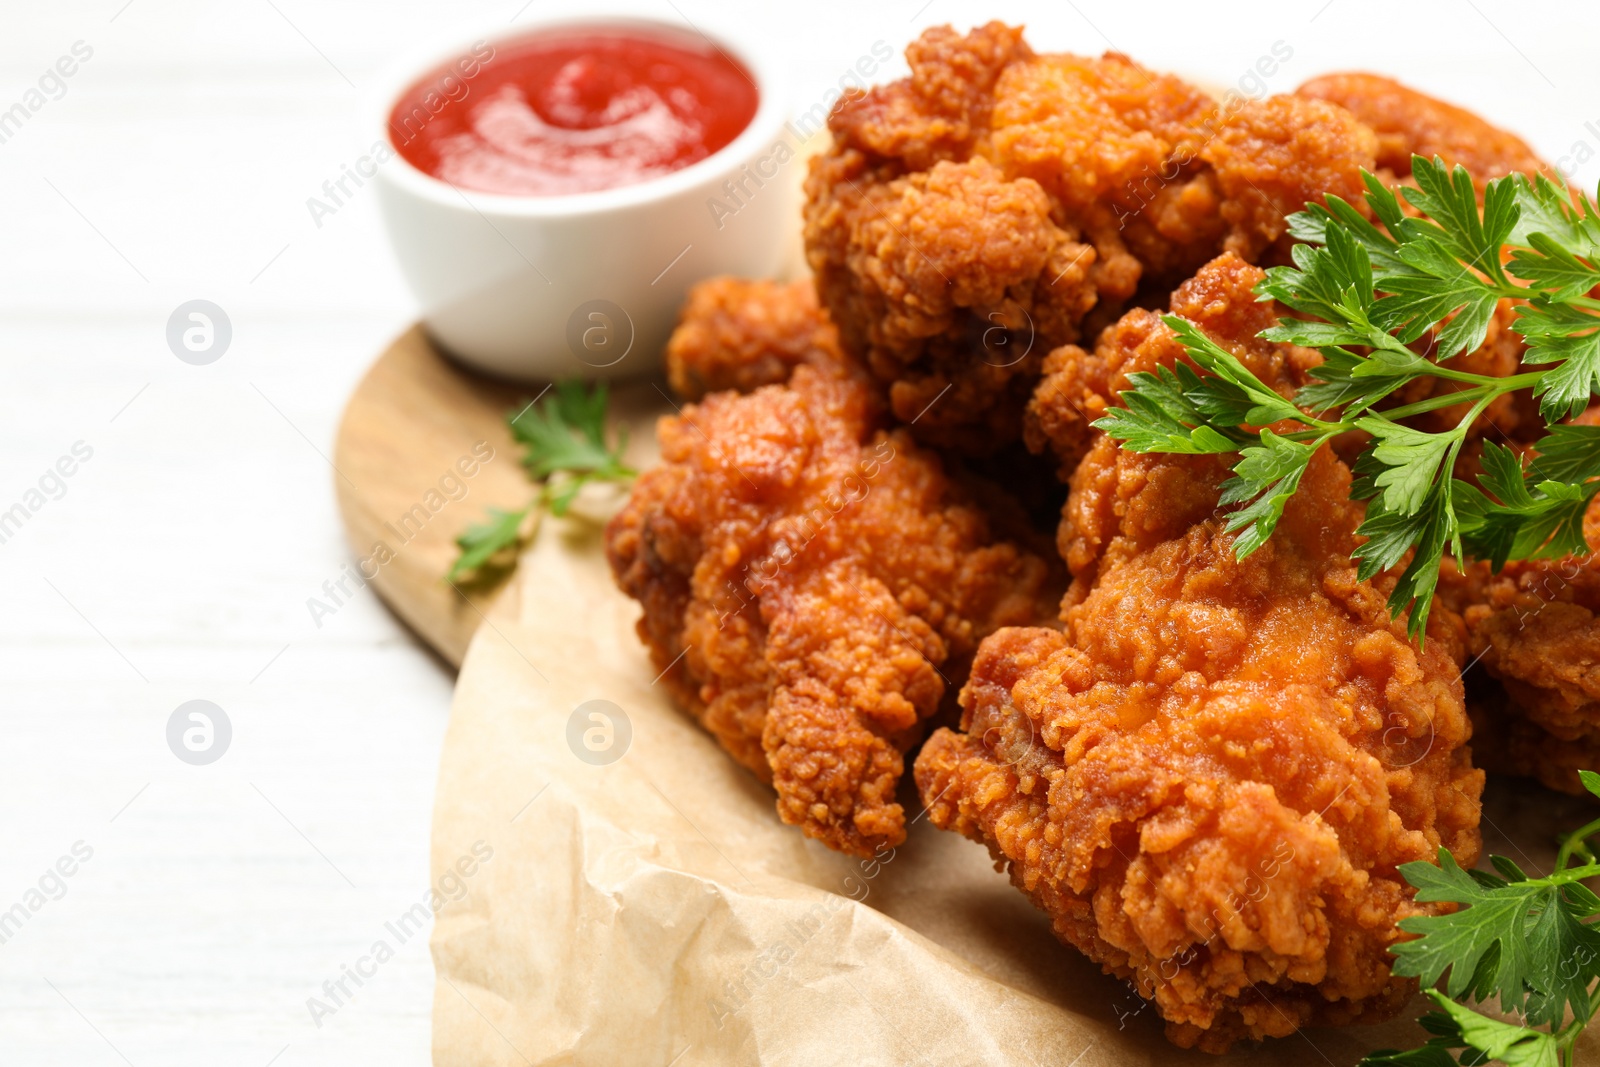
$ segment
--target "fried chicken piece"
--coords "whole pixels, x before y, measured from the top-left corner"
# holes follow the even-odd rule
[[[1591,795],[1579,777],[1579,771],[1600,768],[1600,735],[1589,731],[1571,739],[1559,737],[1530,720],[1514,715],[1501,720],[1504,750],[1497,755],[1498,763],[1488,768],[1492,774],[1508,774],[1535,779],[1549,788],[1572,795],[1586,797]]]
[[[1511,562],[1498,574],[1486,579],[1475,602],[1464,611],[1471,650],[1504,685],[1514,701],[1530,718],[1563,739],[1573,740],[1589,734],[1600,740],[1600,588],[1600,559],[1589,557]],[[1600,506],[1592,506],[1585,520],[1586,535],[1592,544],[1600,544]]]
[[[938,458],[916,446],[905,432],[880,428],[872,389],[855,377],[802,363],[786,385],[766,385],[745,396],[719,392],[659,423],[663,464],[639,477],[627,506],[606,527],[607,554],[619,585],[645,608],[638,630],[671,691],[736,759],[776,786],[780,817],[833,848],[861,855],[904,840],[904,816],[894,796],[906,753],[946,690],[940,668],[971,655],[980,639],[998,627],[1048,618],[1061,587],[1056,564],[993,535],[985,513],[946,477]]]
[[[1483,560],[1460,570],[1448,560],[1441,570],[1438,598],[1445,609],[1459,614],[1466,636],[1466,652],[1502,685],[1506,699],[1482,711],[1505,735],[1505,770],[1536,777],[1552,788],[1575,794],[1586,793],[1575,772],[1580,769],[1600,769],[1600,555],[1509,562],[1497,575]],[[1600,545],[1600,499],[1591,503],[1584,517],[1584,535],[1590,546]],[[1574,420],[1583,425],[1600,425],[1599,406]]]
[[[1359,170],[1374,165],[1377,143],[1373,133],[1342,108],[1284,95],[1257,102],[1241,99],[1225,107],[1175,77],[1152,73],[1121,54],[1111,53],[1097,59],[1068,55],[1037,56],[1008,68],[997,83],[990,141],[992,154],[1008,175],[1031,176],[1059,201],[1065,218],[1080,225],[1106,260],[1123,244],[1144,270],[1182,277],[1224,249],[1252,260],[1285,234],[1285,216],[1330,192],[1350,198],[1360,193]]]
[[[915,777],[934,824],[979,839],[1053,922],[1056,934],[1155,1000],[1175,1043],[1221,1052],[1237,1039],[1286,1035],[1298,1027],[1378,1020],[1404,1006],[1416,984],[1390,976],[1388,952],[1399,919],[1436,910],[1414,903],[1396,865],[1431,858],[1442,843],[1465,865],[1475,861],[1481,772],[1471,769],[1464,744],[1470,734],[1456,665],[1437,643],[1420,652],[1389,619],[1382,592],[1357,580],[1348,559],[1360,510],[1348,500],[1350,472],[1327,452],[1318,455],[1272,542],[1241,563],[1218,516],[1189,525],[1201,501],[1167,491],[1196,477],[1198,464],[1128,458],[1104,438],[1084,463],[1083,483],[1110,481],[1122,513],[1090,593],[1066,612],[1067,631],[1009,628],[984,641],[962,697],[964,733],[937,730],[916,760]],[[1204,483],[1213,507],[1223,472],[1216,464]]]
[[[1017,29],[992,22],[961,37],[947,27],[928,31],[907,50],[911,76],[843,99],[829,120],[835,145],[812,163],[807,181],[806,246],[822,301],[839,328],[842,345],[890,387],[891,409],[923,439],[971,453],[994,450],[1013,440],[1045,353],[1108,324],[1141,289],[1173,284],[1225,249],[1253,259],[1286,242],[1284,216],[1327,193],[1359,194],[1359,169],[1375,165],[1376,137],[1340,107],[1290,96],[1223,106],[1181,80],[1148,71],[1122,56],[1033,55]]]
[[[666,350],[668,380],[675,393],[687,400],[699,400],[708,393],[726,390],[748,393],[763,385],[786,382],[795,366],[804,363],[825,366],[841,365],[847,360],[839,346],[837,331],[818,304],[814,285],[807,279],[787,284],[722,276],[700,282],[692,288]]]
[[[1174,1043],[1220,1053],[1237,1040],[1286,1035],[1301,1026],[1379,1020],[1403,1007],[1416,983],[1391,976],[1388,952],[1401,918],[1439,909],[1417,904],[1396,866],[1449,848],[1464,865],[1476,860],[1482,771],[1472,769],[1457,647],[1436,620],[1421,650],[1388,615],[1385,585],[1358,581],[1351,557],[1364,508],[1350,499],[1351,471],[1327,449],[1315,455],[1271,540],[1241,561],[1217,505],[1226,458],[1130,453],[1101,434],[1075,471],[1060,538],[1074,581],[1063,603],[1064,630],[1010,627],[984,640],[962,695],[962,731],[936,730],[915,761],[915,780],[933,823],[985,843],[1019,889],[1052,918],[1055,933],[1155,1001]],[[1276,387],[1295,376],[1299,355],[1256,340],[1266,309],[1249,295],[1253,269],[1226,256],[1207,267],[1175,304]],[[1164,325],[1136,311],[1109,333],[1095,354],[1109,367],[1172,365],[1181,352]]]
[[[848,177],[859,155],[832,161],[843,184],[829,205],[812,205],[806,230],[819,290],[847,350],[862,357],[876,378],[890,385],[890,404],[897,419],[917,425],[925,438],[982,454],[1015,437],[1017,418],[1032,386],[1045,350],[1076,334],[1076,325],[1097,301],[1090,275],[1094,251],[1052,220],[1050,200],[1032,180],[1009,181],[986,159],[935,163],[931,169],[880,182]]]
[[[1600,768],[1600,733],[1587,732],[1572,738],[1559,738],[1526,715],[1507,693],[1504,685],[1479,667],[1466,673],[1467,704],[1473,727],[1474,761],[1491,776],[1504,775],[1531,778],[1552,789],[1578,796],[1589,796],[1577,772]]]
[[[1466,588],[1463,618],[1470,655],[1494,678],[1495,693],[1477,701],[1473,712],[1495,738],[1495,760],[1489,770],[1535,778],[1552,789],[1576,795],[1588,794],[1576,772],[1600,768],[1600,560],[1591,557],[1512,562],[1498,575],[1491,574],[1486,563],[1473,563],[1464,576],[1447,563],[1440,580],[1440,601],[1451,602],[1453,585]],[[1585,521],[1591,544],[1600,533],[1600,509],[1592,508]]]
[[[1464,165],[1480,184],[1516,171],[1532,174],[1547,167],[1522,139],[1469,111],[1413,90],[1390,78],[1372,74],[1353,72],[1329,74],[1310,80],[1298,88],[1295,95],[1326,101],[1343,107],[1376,132],[1378,140],[1377,162],[1394,182],[1410,177],[1412,156],[1441,157],[1448,165]]]
[[[1128,376],[1181,362],[1190,363],[1181,343],[1156,312],[1133,310],[1103,332],[1092,353],[1070,344],[1047,355],[1041,379],[1027,407],[1024,435],[1029,448],[1036,453],[1053,452],[1059,461],[1062,479],[1067,480],[1100,432],[1091,427],[1130,385]],[[1170,312],[1188,319],[1208,330],[1262,381],[1275,384],[1287,396],[1308,380],[1306,371],[1322,362],[1316,351],[1262,340],[1256,335],[1277,321],[1274,303],[1257,301],[1252,290],[1266,275],[1230,252],[1207,264],[1172,294]]]
[[[827,122],[838,148],[858,151],[871,158],[895,161],[901,172],[928,169],[939,161],[967,159],[987,130],[995,82],[1005,68],[1034,54],[1023,38],[1023,29],[992,21],[961,36],[950,25],[931,27],[905,47],[910,73],[908,77],[841,100]]]

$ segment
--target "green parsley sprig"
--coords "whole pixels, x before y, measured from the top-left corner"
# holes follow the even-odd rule
[[[1317,348],[1325,360],[1288,400],[1260,381],[1232,354],[1184,319],[1166,316],[1195,365],[1131,375],[1123,404],[1094,424],[1135,452],[1239,454],[1221,494],[1240,559],[1267,542],[1317,447],[1354,430],[1371,437],[1355,464],[1354,498],[1368,502],[1356,556],[1362,581],[1408,560],[1388,603],[1394,616],[1410,610],[1409,633],[1423,634],[1446,548],[1457,560],[1489,559],[1497,569],[1509,560],[1586,553],[1583,513],[1600,488],[1600,427],[1554,425],[1585,410],[1600,384],[1600,243],[1600,213],[1594,200],[1542,176],[1514,175],[1488,182],[1480,205],[1467,170],[1414,156],[1415,187],[1402,190],[1412,215],[1376,177],[1364,173],[1370,218],[1336,195],[1289,218],[1294,266],[1272,268],[1256,291],[1299,314],[1263,332],[1263,338]],[[1537,397],[1548,429],[1530,462],[1497,443],[1486,443],[1476,484],[1455,477],[1455,466],[1474,420],[1497,398],[1522,389]],[[1482,345],[1498,303],[1516,300],[1513,327],[1528,342],[1521,373],[1499,378],[1455,369],[1449,361]],[[1463,403],[1467,410],[1454,428],[1432,433],[1406,423],[1412,416]],[[1421,377],[1443,379],[1450,387],[1416,403],[1382,407],[1389,397]]]
[[[1445,848],[1439,850],[1439,863],[1413,862],[1399,866],[1420,902],[1451,902],[1458,908],[1450,914],[1402,919],[1400,929],[1417,936],[1393,946],[1395,973],[1418,978],[1425,986],[1444,985],[1426,990],[1440,1010],[1423,1015],[1419,1023],[1434,1036],[1421,1047],[1405,1051],[1381,1050],[1362,1059],[1363,1067],[1454,1067],[1498,1061],[1514,1067],[1570,1067],[1576,1041],[1600,1004],[1600,898],[1581,882],[1600,873],[1589,839],[1600,832],[1599,819],[1564,837],[1552,874],[1530,879],[1517,864],[1502,856],[1488,857],[1496,872],[1462,869]],[[1467,1004],[1494,1001],[1510,1022],[1484,1015]],[[1583,785],[1600,797],[1600,774],[1581,770]]]
[[[494,560],[507,557],[522,541],[524,525],[530,513],[546,510],[555,515],[566,515],[583,486],[595,482],[627,483],[637,474],[622,461],[627,435],[619,433],[614,441],[609,440],[606,429],[608,390],[603,381],[588,389],[581,380],[558,382],[543,399],[508,415],[507,421],[515,440],[525,448],[521,463],[539,489],[532,503],[518,512],[490,507],[487,522],[471,525],[455,540],[460,552],[446,576],[451,583],[477,575]]]

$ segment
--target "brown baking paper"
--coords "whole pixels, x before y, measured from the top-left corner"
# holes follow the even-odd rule
[[[1052,937],[1048,923],[991,865],[982,847],[916,819],[906,843],[879,862],[836,855],[778,822],[771,793],[670,702],[632,628],[639,608],[613,587],[593,522],[548,519],[494,615],[477,633],[463,667],[443,748],[432,847],[435,883],[454,896],[437,917],[432,946],[436,970],[434,1054],[438,1065],[651,1064],[937,1064],[1032,1063],[1089,1067],[1220,1062],[1166,1044],[1154,1009]],[[1226,1063],[1352,1064],[1370,1047],[1416,1045],[1426,1036],[1408,1021],[1378,1027],[1318,1030],[1235,1052]],[[624,755],[607,766],[583,762],[568,743],[568,720],[579,705],[598,698],[623,708],[632,734]]]

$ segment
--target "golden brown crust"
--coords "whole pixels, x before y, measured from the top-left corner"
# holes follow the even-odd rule
[[[1352,72],[1325,75],[1308,81],[1296,90],[1297,95],[1335,103],[1347,110],[1376,132],[1378,139],[1377,163],[1398,180],[1411,175],[1411,156],[1440,157],[1449,165],[1464,165],[1480,184],[1515,171],[1530,173],[1545,169],[1545,164],[1522,139],[1471,112],[1409,88],[1390,78],[1368,73]]]
[[[1539,777],[1545,784],[1569,793],[1583,793],[1575,771],[1592,768],[1600,751],[1600,557],[1592,556],[1510,562],[1496,575],[1485,562],[1473,563],[1464,572],[1447,562],[1441,575],[1439,598],[1447,609],[1458,612],[1466,631],[1466,653],[1502,685],[1506,699],[1486,711],[1507,733],[1508,770]],[[1597,501],[1586,514],[1585,533],[1590,545],[1600,544],[1600,505]]]
[[[1348,558],[1360,509],[1348,500],[1349,470],[1320,452],[1272,541],[1244,562],[1236,559],[1220,518],[1210,517],[1169,538],[1189,517],[1160,489],[1162,473],[1102,440],[1083,467],[1118,469],[1115,511],[1126,516],[1101,554],[1093,587],[1065,611],[1066,631],[1007,629],[983,642],[963,696],[965,734],[936,731],[916,761],[916,779],[934,823],[983,841],[1010,869],[1013,881],[1053,918],[1057,934],[1154,999],[1175,1042],[1221,1052],[1236,1039],[1285,1035],[1297,1027],[1382,1019],[1406,1003],[1414,985],[1390,976],[1387,953],[1399,919],[1419,911],[1395,866],[1431,857],[1442,843],[1467,864],[1476,859],[1480,773],[1471,768],[1464,745],[1469,734],[1458,670],[1441,644],[1420,652],[1390,619],[1381,592],[1356,579]],[[1182,464],[1181,481],[1205,485],[1213,508],[1223,471]]]
[[[1007,172],[1032,177],[1060,201],[1063,217],[1081,226],[1109,262],[1109,249],[1125,246],[1143,271],[1181,277],[1224,248],[1252,259],[1284,235],[1285,216],[1326,193],[1358,194],[1360,167],[1372,167],[1377,142],[1369,130],[1342,109],[1289,97],[1236,101],[1225,107],[1178,79],[1149,71],[1115,53],[1096,59],[1067,55],[1039,56],[1008,69],[997,86],[991,152]]]
[[[1100,58],[1063,54],[1036,56],[1007,68],[996,86],[989,151],[1008,173],[1034,178],[1060,202],[1064,216],[1102,223],[1109,207],[1136,211],[1156,189],[1193,170],[1194,160],[1208,134],[1203,123],[1217,108],[1211,97],[1173,76],[1154,73],[1121,54],[1109,53]]]
[[[785,382],[796,365],[840,366],[846,362],[835,329],[817,302],[815,288],[808,279],[786,284],[722,276],[702,281],[692,288],[666,350],[668,380],[675,393],[687,400],[698,400],[709,393],[732,389],[745,394],[763,385]]]
[[[1370,130],[1344,109],[1330,104],[1279,95],[1257,103],[1248,103],[1219,118],[1217,134],[1202,147],[1201,158],[1213,167],[1222,201],[1219,214],[1230,225],[1224,247],[1253,262],[1286,236],[1288,215],[1331,194],[1355,202],[1364,190],[1359,171],[1374,167],[1377,140]]]
[[[962,695],[963,733],[937,730],[916,760],[916,780],[933,822],[984,842],[1023,892],[1052,917],[1056,933],[1154,1000],[1175,1043],[1220,1052],[1239,1039],[1286,1035],[1298,1027],[1382,1019],[1405,1004],[1415,984],[1391,976],[1388,952],[1400,918],[1422,912],[1396,867],[1448,847],[1465,864],[1476,860],[1482,772],[1471,767],[1458,647],[1435,622],[1424,650],[1406,638],[1403,620],[1390,620],[1383,585],[1358,581],[1350,557],[1364,509],[1350,498],[1351,471],[1326,449],[1315,455],[1271,540],[1240,561],[1217,502],[1228,467],[1220,456],[1135,455],[1100,435],[1074,472],[1060,538],[1074,581],[1062,605],[1065,630],[1005,629],[983,642]],[[1270,383],[1289,387],[1305,355],[1256,338],[1272,311],[1249,297],[1256,269],[1228,256],[1207,266],[1173,303]],[[1133,312],[1103,341],[1105,366],[1170,366],[1182,353],[1164,325]]]
[[[1600,769],[1600,554],[1509,562],[1498,574],[1483,560],[1460,569],[1448,559],[1441,570],[1437,599],[1443,614],[1455,618],[1464,637],[1462,660],[1480,665],[1499,684],[1487,699],[1480,699],[1474,713],[1498,736],[1497,770],[1536,777],[1552,788],[1579,795],[1586,792],[1575,773],[1580,769]],[[1590,546],[1600,545],[1600,500],[1595,500],[1584,515],[1584,537]],[[1599,405],[1572,421],[1581,425],[1600,426]]]
[[[911,76],[844,98],[830,117],[829,124],[839,154],[856,151],[875,158],[897,161],[902,171],[927,169],[940,160],[964,160],[987,128],[994,81],[1012,63],[1033,54],[1022,37],[1023,29],[992,21],[961,36],[948,25],[929,28],[905,49]]]
[[[986,516],[948,481],[938,460],[900,432],[878,428],[873,390],[858,380],[801,364],[787,385],[767,385],[746,396],[720,392],[660,423],[663,463],[640,477],[627,506],[607,527],[607,554],[619,585],[645,607],[639,630],[665,683],[734,756],[776,787],[780,817],[833,848],[864,855],[904,839],[903,813],[894,796],[906,752],[944,694],[943,664],[970,655],[981,638],[999,626],[1046,618],[1060,589],[1057,565],[992,535]]]
[[[1590,796],[1577,771],[1600,768],[1600,733],[1584,733],[1572,738],[1562,738],[1543,728],[1514,703],[1503,685],[1485,672],[1472,668],[1466,676],[1468,709],[1473,725],[1474,761],[1492,776],[1509,775],[1536,779],[1548,788],[1578,796]]]
[[[835,147],[813,161],[807,181],[806,244],[823,303],[840,329],[841,344],[890,387],[891,410],[923,439],[973,454],[996,449],[1019,436],[1020,416],[1047,352],[1097,331],[1140,292],[1173,285],[1225,249],[1249,260],[1282,252],[1288,214],[1329,192],[1356,196],[1361,168],[1374,166],[1376,140],[1370,130],[1335,105],[1290,96],[1223,105],[1176,78],[1151,72],[1123,56],[1033,55],[1014,28],[992,23],[960,37],[946,27],[929,31],[907,51],[912,76],[844,99],[830,119]]]
[[[1130,385],[1129,375],[1189,361],[1180,342],[1156,312],[1135,309],[1104,330],[1092,353],[1071,344],[1051,352],[1044,362],[1043,375],[1028,405],[1024,427],[1025,441],[1034,452],[1051,451],[1059,461],[1063,480],[1068,478],[1099,433],[1091,427]],[[1169,310],[1200,325],[1261,379],[1288,394],[1308,380],[1306,372],[1322,360],[1315,351],[1263,341],[1257,335],[1276,321],[1274,303],[1258,301],[1253,291],[1265,273],[1229,252],[1207,264],[1173,293]]]
[[[916,425],[921,435],[978,454],[1011,440],[1045,350],[1076,334],[1076,325],[1097,300],[1090,280],[1094,251],[1051,220],[1049,199],[1031,180],[1009,181],[982,157],[959,163],[940,161],[927,170],[879,182],[842,176],[865,165],[861,156],[847,155],[822,160],[812,171],[813,184],[829,171],[843,182],[828,205],[814,204],[807,223],[818,287],[849,351],[862,355],[875,377],[890,384],[890,404],[897,419]]]

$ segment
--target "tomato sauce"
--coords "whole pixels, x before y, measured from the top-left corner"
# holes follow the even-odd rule
[[[756,113],[759,95],[750,73],[719,49],[696,37],[632,28],[564,28],[495,45],[471,64],[440,67],[403,94],[390,116],[390,134],[399,153],[420,170],[465,189],[497,194],[547,196],[587,192],[636,184],[683,168],[725,147],[743,131]]]

